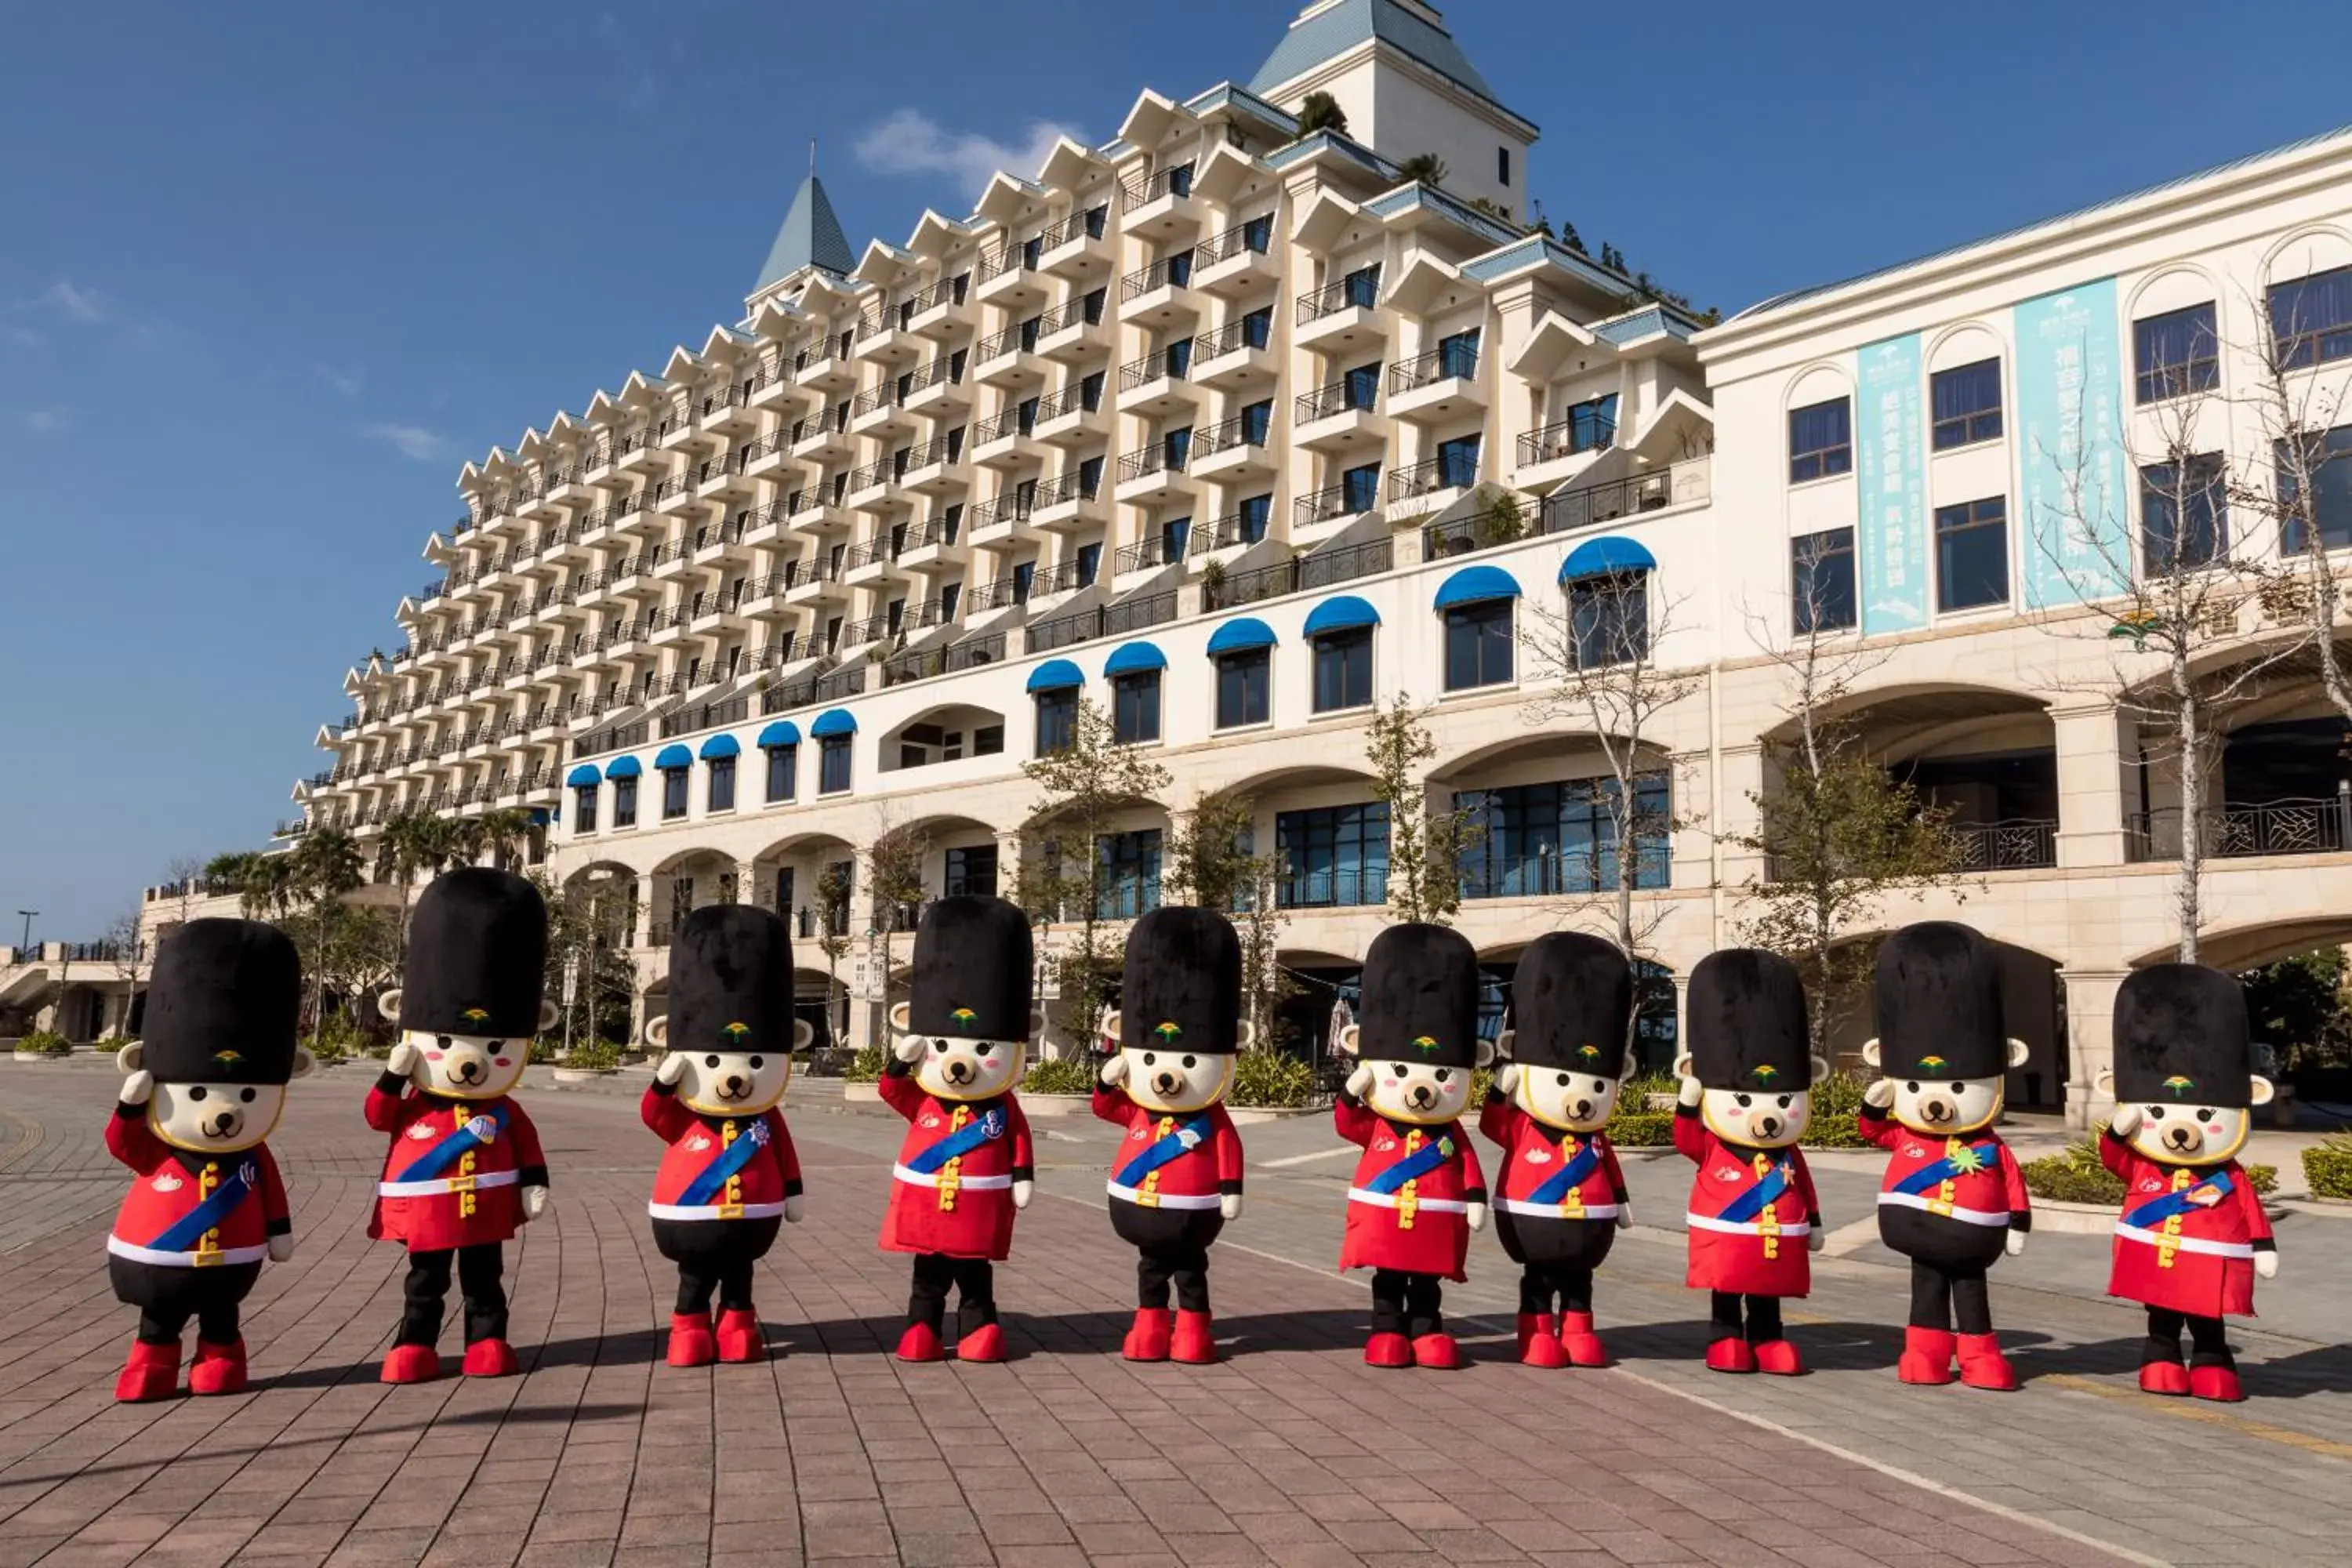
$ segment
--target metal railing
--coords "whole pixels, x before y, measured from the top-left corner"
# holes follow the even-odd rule
[[[1172,448],[1166,438],[1162,437],[1143,447],[1120,455],[1117,478],[1122,482],[1164,472],[1182,472],[1189,458],[1189,442]]]
[[[1317,525],[1371,510],[1378,500],[1377,484],[1345,482],[1298,497],[1295,503],[1295,519],[1300,526]]]
[[[1034,489],[1016,489],[999,495],[975,507],[970,514],[970,523],[974,531],[985,530],[1001,522],[1009,524],[1028,521],[1034,503]]]
[[[1073,501],[1087,501],[1095,500],[1099,490],[1099,472],[1081,468],[1066,471],[1039,484],[1034,495],[1033,508],[1040,510]]]
[[[1038,337],[1046,337],[1073,327],[1098,325],[1102,321],[1106,290],[1097,289],[1046,312],[1039,318]]]
[[[1387,902],[1388,867],[1381,866],[1286,873],[1276,880],[1276,906],[1286,909],[1378,906]]]
[[[1958,869],[1973,872],[2011,869],[2054,868],[2057,863],[2055,837],[2059,826],[2057,820],[2018,819],[1990,823],[1953,823],[1947,826],[1958,849]]]
[[[850,412],[853,419],[884,407],[895,406],[898,400],[895,384],[889,381],[886,381],[861,393],[852,401]]]
[[[659,721],[659,736],[665,739],[742,721],[750,716],[750,693],[743,693],[715,702],[706,702],[681,708],[663,716]]]
[[[1371,412],[1377,405],[1379,384],[1369,377],[1348,377],[1297,395],[1294,401],[1295,424],[1303,425],[1351,411]]]
[[[1226,574],[1213,582],[1203,580],[1203,606],[1205,611],[1215,611],[1299,592],[1327,587],[1390,570],[1393,555],[1391,541],[1383,539],[1296,557],[1266,567]]]
[[[1264,447],[1267,444],[1271,422],[1271,409],[1264,409],[1254,413],[1248,412],[1195,430],[1192,443],[1192,458],[1197,459],[1246,446]]]
[[[1164,378],[1177,380],[1187,379],[1192,357],[1192,340],[1184,339],[1122,365],[1119,371],[1119,389],[1121,393],[1131,392],[1154,381]]]
[[[1099,239],[1105,235],[1108,204],[1099,204],[1075,213],[1061,223],[1048,226],[1037,238],[1041,255],[1082,239]]]
[[[1120,184],[1120,193],[1129,206],[1139,205],[1171,195],[1181,199],[1190,197],[1194,170],[1190,162],[1138,176]]]
[[[1194,338],[1193,358],[1196,363],[1245,349],[1265,349],[1270,345],[1271,323],[1266,317],[1252,315]]]
[[[1034,317],[982,341],[974,351],[974,361],[985,363],[1008,353],[1034,352],[1043,317]]]
[[[1448,378],[1474,379],[1477,374],[1478,350],[1473,345],[1456,344],[1441,348],[1390,366],[1389,389],[1391,395],[1416,390]]]
[[[1169,537],[1164,534],[1156,534],[1133,544],[1122,547],[1118,553],[1118,570],[1122,573],[1152,569],[1174,563],[1182,558],[1183,551],[1181,547],[1171,551]]]
[[[1400,501],[1433,494],[1444,489],[1473,487],[1477,483],[1476,464],[1459,458],[1438,458],[1389,471],[1384,479],[1390,501]]]
[[[1296,322],[1301,326],[1349,308],[1374,309],[1378,302],[1378,278],[1376,273],[1368,278],[1348,277],[1296,298]]]
[[[2339,852],[2352,845],[2352,795],[2341,793],[2334,797],[2294,799],[2208,808],[2199,813],[2199,841],[2205,855],[2224,858]],[[2177,859],[2184,846],[2183,814],[2178,807],[2126,815],[2126,858],[2135,862]]]
[[[1673,503],[1673,469],[1647,471],[1602,483],[1559,491],[1545,497],[1538,509],[1538,531],[1547,534],[1571,531],[1638,513],[1661,510]]]
[[[1269,251],[1273,223],[1269,216],[1252,219],[1201,241],[1195,247],[1196,265],[1205,268],[1247,253],[1265,255]]]
[[[1154,261],[1143,268],[1126,274],[1121,279],[1121,302],[1131,301],[1155,289],[1164,287],[1186,288],[1190,285],[1194,265],[1194,252],[1189,248]]]
[[[1045,423],[1074,413],[1093,413],[1101,407],[1101,384],[1096,381],[1089,391],[1087,380],[1081,379],[1040,400],[1034,409],[1033,425]]]
[[[1007,243],[982,256],[977,269],[978,279],[983,283],[1010,271],[1033,268],[1039,252],[1038,238],[1034,237],[1026,240]]]
[[[1517,440],[1517,464],[1523,468],[1590,451],[1605,450],[1613,446],[1614,420],[1596,414],[1585,414],[1558,421],[1521,434]]]
[[[1265,538],[1268,519],[1265,513],[1236,510],[1194,526],[1188,541],[1188,554],[1197,556],[1211,553],[1218,550],[1259,542]]]
[[[999,663],[1004,658],[1005,635],[1000,631],[966,638],[946,647],[900,654],[882,662],[882,684],[887,687]]]

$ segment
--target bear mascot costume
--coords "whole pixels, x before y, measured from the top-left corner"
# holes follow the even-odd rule
[[[2244,1398],[2222,1321],[2225,1315],[2252,1316],[2255,1277],[2274,1278],[2279,1258],[2264,1206],[2237,1158],[2251,1131],[2251,1109],[2271,1101],[2273,1086],[2253,1072],[2249,1018],[2242,985],[2229,974],[2199,965],[2166,963],[2131,972],[2120,985],[2114,1014],[2114,1067],[2095,1080],[2116,1102],[2099,1145],[2103,1162],[2126,1185],[2116,1232],[2108,1292],[2146,1306],[2148,1330],[2138,1381],[2147,1392],[2233,1403]],[[2183,1367],[2179,1337],[2185,1326],[2194,1345],[2190,1363]]]
[[[1711,1291],[1711,1336],[1705,1362],[1713,1371],[1798,1375],[1805,1370],[1798,1348],[1784,1336],[1780,1301],[1810,1291],[1809,1253],[1824,1241],[1814,1188],[1798,1142],[1811,1121],[1811,1083],[1828,1069],[1810,1055],[1807,1005],[1800,976],[1789,961],[1759,949],[1730,949],[1709,954],[1692,969],[1686,1003],[1688,1050],[1675,1065],[1680,1079],[1674,1145],[1698,1167],[1686,1210],[1689,1287]]]
[[[199,1396],[235,1394],[247,1386],[247,1348],[239,1326],[239,1305],[257,1281],[263,1260],[285,1261],[294,1247],[287,1194],[266,1140],[279,1121],[290,1079],[310,1070],[311,1056],[296,1043],[301,971],[289,938],[266,923],[233,919],[197,919],[163,942],[148,994],[142,1038],[121,1047],[116,1058],[125,1076],[104,1140],[109,1152],[136,1174],[108,1237],[109,1272],[118,1300],[140,1310],[139,1330],[114,1393],[124,1403],[167,1399],[176,1392],[184,1329],[192,1315],[197,1321],[197,1352],[188,1389]]]
[[[810,1044],[814,1030],[793,1016],[793,973],[790,932],[778,914],[749,905],[715,905],[695,910],[679,924],[669,951],[668,1016],[646,1022],[646,1043],[666,1053],[640,1104],[642,1120],[667,1145],[647,1204],[656,1247],[679,1271],[667,1363],[681,1367],[763,1360],[766,1347],[751,1290],[755,1264],[771,1250],[782,1224],[802,1219],[803,1186],[797,1155],[780,1108],[791,1079],[793,1052]]]
[[[1906,1384],[1948,1384],[1957,1355],[1961,1381],[1969,1388],[2012,1391],[2019,1382],[1993,1331],[1986,1272],[2001,1256],[2021,1253],[2031,1222],[2031,1204],[2015,1155],[1992,1129],[2003,1109],[2006,1072],[2026,1060],[2027,1047],[2005,1034],[1997,957],[1990,943],[1966,925],[1937,921],[1908,925],[1887,937],[1876,960],[1874,987],[1877,1036],[1862,1047],[1863,1060],[1882,1074],[1867,1089],[1857,1119],[1860,1136],[1890,1153],[1877,1201],[1879,1230],[1887,1247],[1911,1259],[1911,1306],[1897,1373]]]
[[[1244,1156],[1240,1139],[1223,1105],[1238,1051],[1248,1044],[1249,1026],[1241,1020],[1242,954],[1232,922],[1212,910],[1167,906],[1146,914],[1132,927],[1126,943],[1121,1007],[1106,1022],[1103,1032],[1121,1044],[1102,1067],[1091,1105],[1095,1115],[1121,1128],[1125,1135],[1108,1178],[1108,1207],[1116,1234],[1139,1249],[1139,1310],[1122,1349],[1128,1360],[1205,1363],[1216,1360],[1207,1279],[1208,1247],[1242,1208]],[[1171,1325],[1167,1301],[1172,1283],[1177,1310]]]
[[[878,1092],[909,1124],[896,1163],[879,1246],[914,1258],[908,1321],[896,1352],[902,1362],[942,1360],[945,1304],[951,1285],[959,1294],[958,1360],[1000,1362],[1005,1353],[993,1288],[993,1263],[1009,1257],[1015,1215],[1032,1198],[1034,1162],[1030,1131],[1013,1090],[1024,1070],[1028,1041],[1038,1030],[1029,1005],[1034,944],[1025,915],[1002,898],[961,895],[940,899],[922,915],[914,943],[910,1000],[892,1006],[889,1019],[897,1038]]]
[[[1480,1119],[1480,1131],[1503,1151],[1494,1205],[1497,1236],[1509,1258],[1522,1266],[1517,1335],[1521,1362],[1538,1367],[1605,1366],[1606,1352],[1592,1325],[1593,1272],[1609,1254],[1616,1230],[1633,1223],[1625,1182],[1604,1128],[1613,1112],[1627,1062],[1633,995],[1630,965],[1615,944],[1584,933],[1554,932],[1530,943],[1515,969],[1510,1023],[1497,1044],[1498,1064]]]
[[[1443,1280],[1464,1280],[1469,1234],[1486,1225],[1488,1195],[1475,1152],[1459,1120],[1468,1099],[1473,1070],[1492,1054],[1475,1032],[1481,983],[1473,945],[1456,931],[1410,922],[1386,928],[1370,942],[1362,969],[1360,1022],[1343,1027],[1337,1047],[1359,1060],[1333,1107],[1339,1135],[1362,1148],[1348,1195],[1340,1269],[1372,1268],[1372,1321],[1364,1358],[1370,1366],[1453,1368],[1461,1364],[1457,1346],[1444,1328],[1441,1312]]]
[[[401,1324],[380,1373],[386,1384],[418,1383],[439,1374],[437,1346],[454,1267],[464,1301],[465,1374],[509,1376],[520,1369],[509,1342],[503,1244],[545,1210],[550,1179],[536,1130],[510,1092],[522,1075],[532,1037],[554,1024],[558,1010],[542,997],[549,922],[542,897],[528,879],[503,870],[467,866],[437,878],[420,895],[412,921],[401,988],[384,993],[378,1005],[401,1034],[363,1109],[368,1126],[391,1137],[369,1235],[405,1246],[410,1258]]]

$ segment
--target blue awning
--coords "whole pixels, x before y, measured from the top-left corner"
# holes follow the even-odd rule
[[[698,755],[704,761],[738,757],[740,750],[739,742],[731,734],[721,733],[709,738],[699,749]]]
[[[1034,669],[1027,681],[1026,689],[1032,693],[1081,687],[1085,684],[1085,677],[1077,665],[1068,659],[1053,659],[1041,664]]]
[[[609,781],[639,777],[643,770],[640,762],[634,756],[624,756],[605,765],[604,775]]]
[[[1104,671],[1107,678],[1164,669],[1167,666],[1167,658],[1153,643],[1139,640],[1123,645],[1112,652],[1106,663]]]
[[[1516,578],[1499,567],[1482,564],[1464,568],[1450,575],[1438,590],[1433,602],[1434,608],[1441,610],[1461,605],[1519,596],[1520,589]]]
[[[1276,646],[1278,640],[1270,627],[1262,620],[1253,617],[1241,617],[1226,623],[1214,633],[1206,647],[1211,657]]]
[[[810,727],[810,734],[821,740],[855,734],[857,727],[854,716],[846,709],[833,709],[819,716]]]
[[[596,765],[592,763],[583,763],[572,770],[566,779],[567,787],[574,787],[597,784],[603,776]]]
[[[664,771],[690,768],[694,759],[688,748],[679,743],[674,743],[661,750],[655,762],[656,770]]]
[[[1357,595],[1339,595],[1322,601],[1308,616],[1304,627],[1304,635],[1310,638],[1336,632],[1381,625],[1379,614],[1368,601]]]
[[[796,723],[789,720],[772,722],[760,734],[757,743],[762,749],[799,745],[802,741],[802,734]]]
[[[1654,558],[1642,544],[1629,538],[1612,536],[1591,539],[1577,546],[1563,562],[1559,577],[1559,583],[1591,577],[1651,571],[1656,568]]]

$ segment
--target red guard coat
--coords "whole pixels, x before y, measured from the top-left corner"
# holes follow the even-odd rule
[[[1496,1234],[1514,1262],[1596,1266],[1610,1250],[1618,1215],[1630,1197],[1617,1157],[1605,1132],[1579,1133],[1548,1125],[1508,1099],[1494,1094],[1481,1108],[1480,1132],[1501,1148],[1503,1160],[1495,1198]],[[1589,1145],[1597,1146],[1599,1160],[1590,1173],[1560,1201],[1536,1206],[1531,1195]]]
[[[1244,1153],[1239,1135],[1222,1102],[1197,1112],[1165,1113],[1144,1109],[1122,1089],[1097,1086],[1090,1100],[1094,1115],[1124,1129],[1124,1138],[1110,1157],[1107,1185],[1112,1226],[1121,1238],[1141,1247],[1208,1245],[1223,1227],[1222,1197],[1243,1192]],[[1163,1138],[1201,1119],[1208,1123],[1201,1141],[1130,1184],[1120,1182],[1123,1169]]]
[[[1363,1268],[1384,1268],[1463,1279],[1469,1238],[1465,1205],[1486,1202],[1486,1183],[1477,1157],[1459,1121],[1431,1126],[1391,1122],[1345,1093],[1334,1104],[1335,1127],[1341,1136],[1365,1148],[1351,1182],[1339,1267],[1343,1270]],[[1392,1195],[1370,1191],[1374,1179],[1431,1142],[1450,1139],[1453,1152],[1446,1160]]]
[[[887,1251],[998,1260],[1008,1258],[1015,1215],[1010,1189],[1013,1181],[1034,1179],[1031,1133],[1016,1096],[1009,1093],[992,1101],[965,1102],[939,1100],[923,1089],[909,1072],[886,1072],[879,1083],[880,1096],[910,1123],[897,1161],[879,1244]],[[922,1152],[992,1110],[1003,1111],[1003,1130],[929,1177],[910,1169],[908,1163]]]
[[[1856,1119],[1860,1136],[1891,1153],[1877,1200],[1882,1239],[1892,1249],[1933,1267],[1961,1268],[1986,1267],[2004,1254],[2007,1231],[2030,1229],[2031,1202],[2015,1154],[1989,1127],[1952,1137],[1920,1132],[1904,1125],[1878,1108],[1865,1106]],[[1903,1184],[1923,1169],[1939,1163],[1964,1147],[1979,1150],[1988,1143],[1994,1145],[1990,1158],[1975,1170],[1958,1173],[1913,1194],[1902,1191]]]
[[[118,1256],[155,1266],[195,1268],[261,1261],[271,1236],[290,1234],[289,1207],[278,1169],[265,1143],[215,1156],[174,1148],[155,1133],[140,1106],[133,1116],[118,1112],[108,1123],[105,1140],[108,1152],[139,1176],[127,1192],[110,1235],[109,1250]],[[176,1222],[195,1209],[219,1183],[248,1161],[257,1167],[257,1184],[194,1247],[160,1254],[150,1246]]]
[[[780,1111],[773,1107],[753,1118],[731,1118],[698,1112],[684,1105],[674,1093],[649,1087],[640,1103],[644,1123],[669,1144],[656,1172],[649,1210],[654,1218],[691,1222],[781,1216],[785,1199],[803,1192],[801,1170],[788,1128]],[[767,1142],[727,1184],[726,1189],[714,1202],[682,1210],[684,1193],[733,1139],[748,1135],[754,1125],[765,1126]]]
[[[520,1186],[547,1184],[544,1156],[535,1128],[519,1103],[507,1096],[486,1100],[454,1100],[410,1089],[395,1094],[380,1084],[368,1094],[364,1109],[368,1126],[392,1135],[369,1237],[403,1243],[412,1251],[435,1251],[510,1239],[520,1224]],[[381,1190],[433,1147],[436,1141],[477,1116],[488,1116],[501,1106],[507,1116],[505,1130],[486,1145],[467,1153],[445,1176],[453,1188],[427,1195],[385,1196]]]
[[[2126,1142],[2104,1131],[2099,1139],[2102,1163],[2126,1184],[2126,1194],[2116,1227],[2108,1293],[2149,1306],[2201,1317],[2253,1316],[2253,1252],[2273,1249],[2269,1218],[2244,1170],[2235,1160],[2199,1166],[2177,1166],[2148,1159]],[[2127,1227],[2124,1218],[2132,1209],[2177,1191],[2194,1192],[2226,1174],[2231,1190],[2211,1204],[2194,1206],[2158,1226]]]
[[[1688,1239],[1687,1284],[1693,1288],[1760,1296],[1802,1297],[1810,1293],[1809,1232],[1821,1224],[1817,1197],[1801,1149],[1764,1150],[1728,1143],[1708,1129],[1696,1108],[1678,1108],[1675,1127],[1675,1147],[1698,1166],[1687,1208]],[[1741,1222],[1723,1220],[1722,1214],[1764,1177],[1757,1166],[1759,1157],[1790,1162],[1790,1185],[1756,1219]]]

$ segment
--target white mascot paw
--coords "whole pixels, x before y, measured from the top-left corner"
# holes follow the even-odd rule
[[[2027,1233],[2021,1230],[2012,1228],[2007,1231],[2004,1244],[2007,1256],[2013,1257],[2021,1256],[2025,1249],[2027,1237]]]
[[[1124,1082],[1128,1075],[1128,1065],[1124,1054],[1113,1054],[1102,1064],[1099,1073],[1099,1080],[1106,1087],[1116,1088]]]
[[[1826,1231],[1816,1224],[1807,1234],[1807,1251],[1811,1252],[1819,1252],[1823,1249],[1827,1237]]]
[[[1238,1193],[1223,1194],[1220,1199],[1220,1211],[1224,1219],[1229,1221],[1240,1218],[1244,1208],[1244,1195]]]
[[[656,1073],[656,1081],[666,1086],[675,1087],[684,1076],[688,1065],[685,1054],[672,1050],[665,1056]]]
[[[1630,1203],[1622,1203],[1615,1219],[1616,1227],[1620,1229],[1631,1229],[1633,1224]]]
[[[532,1184],[524,1186],[520,1190],[521,1218],[526,1222],[537,1219],[543,1215],[549,1205],[549,1189],[545,1185]]]
[[[1706,1090],[1698,1079],[1694,1077],[1682,1079],[1677,1092],[1677,1101],[1680,1106],[1696,1108],[1702,1101]]]
[[[1468,1227],[1472,1232],[1482,1231],[1486,1226],[1488,1215],[1488,1205],[1473,1202],[1465,1205],[1465,1217]]]
[[[2128,1140],[2137,1129],[2142,1119],[2142,1112],[2138,1105],[2119,1102],[2113,1108],[2108,1120],[2108,1129],[2116,1138]]]
[[[1029,1180],[1017,1180],[1013,1184],[1011,1190],[1013,1205],[1018,1210],[1024,1209],[1029,1205],[1034,1191],[1034,1182]]]
[[[120,1093],[121,1103],[143,1106],[151,1099],[154,1082],[152,1073],[144,1069],[131,1071],[124,1079]]]
[[[919,1063],[925,1055],[926,1046],[919,1037],[910,1035],[899,1039],[892,1047],[893,1054],[898,1061],[909,1066]]]
[[[1507,1098],[1514,1094],[1519,1079],[1519,1070],[1515,1061],[1498,1066],[1493,1076],[1493,1086],[1496,1090]]]
[[[270,1236],[267,1241],[267,1252],[270,1260],[282,1263],[290,1259],[295,1253],[295,1237],[290,1234]]]
[[[1376,1080],[1374,1071],[1369,1065],[1360,1065],[1348,1076],[1344,1087],[1349,1096],[1360,1100],[1365,1099]]]
[[[2254,1270],[2262,1279],[2271,1279],[2276,1277],[2279,1266],[2279,1258],[2276,1250],[2265,1250],[2256,1251],[2253,1258]]]
[[[788,1223],[797,1224],[803,1220],[804,1210],[804,1196],[800,1194],[794,1194],[784,1199],[783,1218]]]
[[[1893,1080],[1882,1078],[1872,1082],[1865,1089],[1863,1098],[1865,1104],[1883,1110],[1892,1107],[1895,1097],[1895,1089]]]
[[[405,1079],[413,1076],[422,1063],[422,1054],[415,1045],[404,1040],[394,1046],[386,1059],[385,1071],[388,1075]]]

